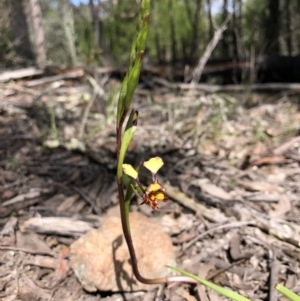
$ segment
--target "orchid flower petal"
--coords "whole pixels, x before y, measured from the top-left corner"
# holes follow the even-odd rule
[[[159,157],[154,157],[150,159],[149,160],[144,162],[144,167],[151,171],[154,174],[156,174],[158,170],[162,167],[164,163],[162,159]]]
[[[133,165],[127,164],[122,164],[122,166],[123,172],[134,179],[137,179],[138,178],[138,174],[136,170],[131,166]]]

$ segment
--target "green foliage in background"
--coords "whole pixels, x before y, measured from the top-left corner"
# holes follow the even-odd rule
[[[253,46],[256,51],[256,53],[260,53],[263,49],[262,48],[264,44],[264,30],[265,26],[264,22],[268,16],[267,11],[267,5],[266,1],[254,0],[248,1],[245,4],[243,15],[243,22],[242,26],[243,34],[246,38],[245,39],[245,45],[248,50]],[[263,30],[253,30],[253,28],[260,28]]]
[[[16,59],[16,54],[13,45],[12,40],[9,29],[7,28],[3,28],[1,25],[0,30],[1,31],[0,38],[0,66],[1,68],[5,68],[9,67],[13,65]]]
[[[13,63],[16,57],[16,54],[13,45],[13,43],[10,31],[9,25],[8,12],[7,7],[4,2],[0,2],[0,66],[1,68],[5,68],[9,67],[14,64]]]
[[[64,34],[63,29],[61,25],[57,1],[53,0],[40,0],[41,7],[43,15],[43,24],[45,39],[46,51],[47,59],[56,63],[66,63],[68,60],[66,49],[64,42]]]
[[[179,58],[200,58],[210,38],[210,28],[209,23],[207,1],[191,0],[165,0],[152,2],[149,34],[146,54],[150,59],[150,63],[155,63],[162,59],[168,60],[172,59],[172,45]],[[41,4],[47,56],[48,61],[58,64],[72,64],[70,40],[66,39],[66,33],[64,29],[62,7],[67,4],[72,11],[74,27],[74,38],[77,60],[80,63],[91,65],[96,62],[101,66],[104,49],[95,47],[94,32],[89,4],[81,4],[77,7],[69,0],[39,0]],[[100,11],[99,15],[100,35],[102,40],[106,46],[105,50],[117,66],[126,66],[131,43],[131,37],[134,35],[138,12],[137,0],[117,0],[115,1],[100,1]],[[236,37],[236,42],[234,36],[235,29],[231,20],[226,33],[229,46],[229,56],[233,56],[234,42],[239,44],[242,55],[249,55],[253,52],[257,56],[264,53],[266,45],[266,31],[270,13],[269,9],[270,1],[264,0],[247,0],[242,2],[242,15],[241,36]],[[289,3],[289,18],[286,9],[286,2],[280,1],[280,48],[282,54],[287,54],[287,36],[291,36],[292,55],[298,55],[300,50],[299,38],[300,18],[300,1],[292,0]],[[14,50],[14,43],[11,38],[9,20],[7,10],[1,8],[2,3],[11,3],[10,0],[6,0],[0,4],[0,60],[2,66],[10,66],[12,62],[17,65],[19,61]],[[223,0],[217,5],[211,0],[212,6],[213,22],[217,28],[223,22]],[[221,41],[212,54],[216,57],[222,56]],[[172,39],[171,17],[174,21],[174,39]],[[229,0],[229,13],[232,9],[232,4]],[[197,3],[201,4],[197,15]],[[286,27],[290,25],[290,31]],[[237,13],[236,18],[240,19]]]
[[[81,62],[87,65],[92,65],[94,58],[93,53],[94,55],[94,46],[95,42],[94,35],[94,31],[91,19],[89,6],[85,5],[81,5],[78,7],[73,7],[74,11],[74,16],[75,30],[76,38],[75,36],[77,54]]]
[[[127,64],[128,60],[128,53],[130,53],[131,44],[132,38],[135,35],[138,12],[138,8],[136,0],[124,0],[120,1],[116,1],[116,5],[112,5],[107,13],[106,17],[103,17],[101,24],[102,28],[102,32],[106,45],[110,48],[110,53],[115,62]]]
[[[99,21],[101,34],[105,43],[114,62],[118,65],[125,65],[128,60],[128,55],[131,45],[131,39],[135,32],[138,12],[136,0],[123,0],[121,1],[110,2],[105,9],[101,10]],[[63,29],[60,19],[59,6],[60,0],[50,0],[52,1],[41,0],[43,14],[47,55],[49,60],[59,63],[67,63],[69,55],[67,51]],[[160,50],[165,52],[165,59],[171,59],[171,40],[170,17],[169,1],[156,1],[151,15],[155,14],[156,24],[154,24],[152,17],[147,47],[147,54],[152,61],[157,61],[158,54],[155,42],[155,38],[158,36],[160,43]],[[101,49],[95,49],[94,44],[94,35],[91,17],[90,8],[87,4],[82,4],[78,7],[72,5],[74,18],[76,49],[79,60],[84,63],[90,65],[97,53],[101,52]],[[175,32],[176,48],[179,57],[184,57],[183,51],[187,54],[191,51],[190,47],[193,36],[192,20],[189,17],[187,9],[184,1],[172,0]],[[200,17],[197,23],[198,30],[197,41],[198,46],[195,52],[196,57],[201,55],[208,41],[208,21],[205,10],[204,3],[200,10]],[[191,10],[194,13],[196,1],[189,1]]]
[[[170,59],[171,39],[170,12],[168,1],[156,1],[153,13],[156,16],[152,16],[151,22],[151,26],[149,30],[148,49],[147,53],[151,59],[155,61],[158,55],[155,45],[155,30],[157,30],[161,48],[166,50],[166,60]],[[192,21],[189,17],[187,9],[184,1],[172,0],[175,30],[176,49],[179,57],[184,57],[184,54],[189,54],[191,51],[190,47],[193,36],[192,31]],[[197,38],[199,47],[196,51],[196,55],[201,55],[207,43],[208,33],[208,20],[203,6],[200,10],[200,17],[197,24],[198,30],[198,36]],[[194,14],[196,1],[190,1],[191,5],[191,10]],[[154,18],[157,20],[155,25]]]

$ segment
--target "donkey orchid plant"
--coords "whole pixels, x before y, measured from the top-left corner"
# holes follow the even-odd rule
[[[149,279],[144,278],[140,273],[131,235],[130,228],[129,214],[130,208],[130,201],[135,193],[142,199],[142,204],[148,204],[154,209],[158,208],[158,201],[167,201],[168,199],[163,186],[158,182],[156,174],[163,165],[163,160],[158,157],[151,158],[143,164],[152,174],[152,182],[145,188],[139,180],[137,171],[130,164],[123,164],[127,149],[137,125],[138,111],[131,110],[124,132],[123,129],[124,122],[129,111],[134,93],[138,83],[147,37],[149,20],[150,0],[142,0],[138,23],[137,35],[132,45],[129,67],[128,71],[123,81],[120,92],[118,102],[116,127],[117,163],[117,180],[122,224],[122,228],[129,251],[134,274],[137,280],[146,284],[156,284],[165,283],[173,281],[186,282],[197,282],[189,277],[184,276]],[[132,178],[132,180],[126,190],[126,194],[124,193],[123,182],[123,172]],[[139,194],[138,190],[142,192],[142,195]]]

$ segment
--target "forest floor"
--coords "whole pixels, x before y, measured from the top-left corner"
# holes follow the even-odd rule
[[[241,94],[188,92],[161,86],[149,91],[140,85],[132,105],[139,111],[138,125],[125,162],[135,164],[159,155],[165,163],[159,172],[159,177],[171,199],[155,211],[146,205],[139,205],[140,201],[133,200],[131,210],[142,214],[137,217],[143,225],[150,223],[139,235],[147,238],[151,255],[157,252],[153,261],[167,253],[163,246],[150,248],[156,234],[145,232],[155,223],[171,243],[176,265],[218,284],[232,289],[253,300],[277,300],[274,285],[279,282],[300,294],[300,123],[299,94],[283,92],[270,94],[256,93]],[[125,277],[115,265],[95,276],[110,279],[104,285],[103,280],[80,279],[78,268],[71,257],[78,251],[76,242],[97,229],[103,234],[102,224],[110,216],[118,217],[118,202],[115,175],[115,127],[116,105],[120,83],[104,78],[99,86],[90,77],[86,82],[69,80],[29,88],[25,81],[0,84],[0,300],[200,300],[216,300],[223,299],[211,291],[192,284],[173,284],[141,287],[135,283],[135,291],[122,290],[116,277]],[[107,253],[103,241],[91,265],[101,264],[115,254]],[[149,181],[149,175],[142,169],[141,181]],[[106,225],[107,231],[113,236],[114,228]],[[89,252],[87,243],[83,243],[85,253]],[[129,266],[126,277],[132,277]],[[139,236],[133,239],[138,246]]]

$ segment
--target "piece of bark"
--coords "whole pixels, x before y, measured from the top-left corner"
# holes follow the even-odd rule
[[[17,247],[27,249],[46,254],[48,253],[52,253],[52,251],[46,243],[41,239],[40,239],[38,235],[34,233],[22,233],[19,231],[17,231],[16,236],[17,243]]]
[[[294,145],[300,141],[300,136],[297,136],[293,138],[282,144],[276,148],[274,149],[273,153],[277,155],[281,155]]]
[[[38,190],[34,190],[36,191],[30,191],[26,193],[19,195],[18,195],[15,197],[2,203],[1,206],[1,207],[5,207],[13,205],[17,203],[19,203],[23,202],[27,200],[36,198],[40,196],[42,192]]]
[[[228,220],[228,219],[219,209],[215,208],[207,208],[203,205],[196,201],[192,198],[189,197],[178,189],[178,188],[173,186],[168,183],[162,183],[162,185],[166,190],[168,196],[173,200],[188,208],[189,209],[198,214],[201,214],[207,219],[214,222],[224,222]]]
[[[89,231],[93,229],[90,223],[79,220],[75,220],[71,218],[57,217],[35,217],[25,221],[20,227],[21,232],[34,232],[42,234],[49,234],[53,235],[53,234],[65,236],[78,236]]]
[[[83,69],[79,69],[79,70],[74,71],[63,74],[56,75],[52,76],[45,77],[40,79],[29,81],[26,84],[27,87],[31,87],[40,85],[48,83],[62,80],[67,79],[73,79],[80,78],[84,76],[84,71]]]
[[[251,90],[254,91],[283,91],[287,90],[298,91],[300,90],[300,84],[296,83],[267,83],[265,84],[255,84],[251,85]],[[197,84],[194,89],[210,93],[214,93],[224,91],[233,91],[238,92],[238,91],[242,92],[246,90],[248,87],[244,85],[217,85],[201,84]],[[187,90],[191,87],[189,83],[182,83],[184,84],[179,84],[178,87],[183,90]]]

